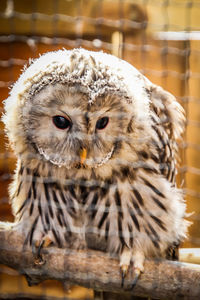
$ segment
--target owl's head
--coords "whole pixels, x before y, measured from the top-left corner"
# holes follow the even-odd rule
[[[144,138],[150,120],[149,111],[149,98],[145,86],[149,82],[137,70],[127,63],[113,56],[100,52],[93,52],[82,49],[76,49],[71,51],[63,50],[47,53],[31,63],[24,71],[12,89],[9,97],[5,102],[5,114],[3,118],[8,136],[17,156],[22,160],[28,161],[30,165],[32,161],[42,161],[53,166],[69,169],[98,169],[117,160],[123,164],[123,160],[134,161],[134,150],[135,145],[143,143],[140,137]],[[142,130],[143,134],[139,135]]]

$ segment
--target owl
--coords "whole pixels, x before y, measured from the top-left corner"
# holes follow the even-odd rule
[[[32,247],[34,256],[40,257],[42,248],[52,245],[70,249],[92,249],[106,252],[119,258],[119,268],[124,279],[131,265],[136,279],[144,268],[144,259],[148,257],[167,257],[187,235],[186,207],[182,192],[176,186],[175,180],[178,155],[177,142],[180,138],[184,127],[184,111],[172,95],[151,82],[136,69],[126,62],[108,54],[81,49],[63,50],[46,53],[30,63],[12,88],[9,97],[5,101],[5,112],[3,119],[7,135],[17,158],[17,165],[13,181],[9,189],[16,228],[25,238],[25,246]]]

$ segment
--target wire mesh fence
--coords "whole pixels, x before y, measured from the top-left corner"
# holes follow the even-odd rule
[[[174,94],[186,111],[187,125],[183,140],[180,144],[181,152],[181,163],[177,179],[178,185],[183,187],[189,212],[195,212],[189,219],[193,222],[188,239],[185,243],[184,247],[200,247],[200,162],[199,158],[200,144],[199,123],[200,113],[199,85],[200,79],[200,64],[199,60],[200,46],[200,2],[185,0],[167,0],[163,1],[153,0],[59,0],[44,1],[6,0],[1,0],[0,5],[0,81],[1,101],[7,98],[10,86],[15,82],[24,66],[31,58],[35,58],[45,52],[64,48],[69,49],[82,47],[90,50],[103,51],[117,56],[131,63],[153,82]],[[0,129],[0,217],[1,221],[12,221],[13,219],[8,201],[8,186],[15,168],[15,156],[7,147],[2,123]],[[1,272],[0,295],[4,292],[6,272],[10,272],[12,276],[16,275],[14,271],[9,270]],[[25,284],[22,278],[16,277],[16,286],[18,286],[18,294],[22,296]],[[38,289],[32,297],[49,295],[46,287],[46,283],[42,288]],[[80,299],[92,298],[92,292],[79,290]],[[8,294],[17,293],[17,289],[8,291]],[[65,293],[56,297],[68,297]],[[72,297],[78,298],[75,290]],[[4,108],[1,104],[1,113]],[[31,293],[25,290],[24,294]]]

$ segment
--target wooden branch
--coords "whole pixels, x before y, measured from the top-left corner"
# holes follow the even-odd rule
[[[130,270],[125,280],[124,288],[121,287],[121,276],[119,270],[119,262],[116,258],[112,258],[104,253],[95,251],[75,251],[71,249],[62,249],[50,247],[43,252],[44,264],[38,264],[34,259],[31,249],[23,250],[23,246],[24,238],[15,229],[15,227],[2,230],[3,227],[1,222],[0,227],[0,263],[4,264],[17,270],[26,276],[28,281],[29,285],[33,285],[47,279],[54,279],[72,284],[77,284],[94,289],[113,292],[128,293],[139,296],[146,296],[154,298],[177,299],[200,299],[200,265],[176,262],[172,262],[164,260],[145,260],[145,270],[138,281],[134,289],[130,290],[134,277],[133,269]]]

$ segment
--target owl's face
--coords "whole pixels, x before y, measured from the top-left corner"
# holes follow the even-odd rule
[[[130,131],[132,119],[125,101],[120,101],[119,97],[112,95],[103,96],[96,99],[95,103],[89,104],[87,94],[82,91],[80,87],[76,86],[70,87],[66,85],[57,83],[57,84],[47,86],[26,103],[23,109],[23,114],[24,124],[27,136],[27,140],[37,153],[39,159],[45,160],[52,164],[69,169],[78,168],[82,168],[86,169],[90,168],[98,168],[106,164],[118,156],[120,152],[124,149],[123,144],[127,142],[127,132]]]

